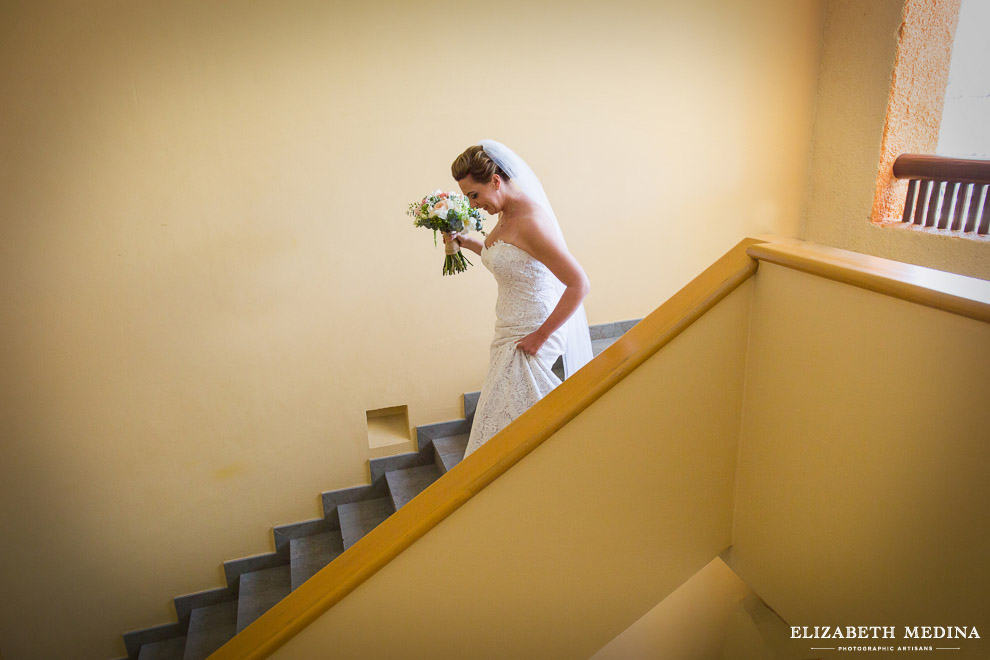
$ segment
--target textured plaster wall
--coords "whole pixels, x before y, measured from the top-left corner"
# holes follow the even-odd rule
[[[894,178],[892,168],[897,157],[902,153],[932,154],[936,151],[952,52],[952,45],[961,0],[913,0],[905,3],[890,91],[882,141],[880,165],[877,177],[877,191],[872,212],[872,222],[900,222],[908,183]]]
[[[885,180],[881,158],[887,163],[896,149],[910,147],[933,152],[935,145],[929,125],[942,101],[913,88],[914,84],[937,84],[943,74],[940,67],[929,67],[919,62],[931,50],[940,62],[944,55],[942,44],[949,20],[938,20],[934,46],[929,46],[928,12],[954,12],[955,3],[927,1],[906,3],[902,0],[879,0],[875,2],[831,0],[826,5],[822,55],[809,193],[802,237],[813,242],[986,279],[990,278],[990,242],[921,232],[903,227],[885,227],[871,222],[878,177]],[[897,80],[893,78],[897,56],[898,34],[905,33],[908,47],[922,51],[902,58]],[[893,83],[894,111],[888,116],[888,103]],[[883,150],[886,125],[888,150]],[[905,26],[905,18],[918,20]],[[917,112],[925,122],[915,122]]]
[[[272,550],[270,526],[319,516],[319,492],[367,482],[366,410],[408,404],[411,425],[460,417],[460,393],[481,387],[494,318],[495,283],[478,263],[467,275],[443,279],[430,234],[410,228],[406,204],[435,187],[452,187],[448,164],[462,149],[484,136],[502,139],[526,157],[540,174],[573,250],[592,280],[587,310],[592,323],[642,317],[744,236],[764,232],[797,235],[804,201],[823,10],[818,2],[506,2],[494,6],[447,2],[328,3],[311,0],[156,0],[72,2],[9,0],[0,4],[0,301],[1,501],[0,647],[6,660],[106,658],[122,656],[121,632],[172,620],[172,596],[222,585],[221,561]]]

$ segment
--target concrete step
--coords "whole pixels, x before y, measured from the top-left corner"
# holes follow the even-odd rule
[[[433,453],[431,449],[425,448],[421,445],[420,451],[401,454],[373,459],[370,460],[370,471],[372,483],[389,471],[403,469],[425,465],[432,461]]]
[[[182,660],[204,660],[236,634],[238,602],[235,600],[192,610],[186,646]]]
[[[341,505],[337,507],[340,521],[343,543],[345,550],[350,547],[395,511],[391,497],[384,497]]]
[[[387,480],[393,504],[397,511],[441,476],[441,472],[434,462],[428,465],[392,471],[385,474]]]
[[[618,337],[611,337],[607,338],[592,340],[592,352],[594,357],[596,357],[604,350],[618,339]]]
[[[610,338],[616,339],[621,336],[640,321],[641,319],[631,319],[633,320],[620,321],[593,325],[589,326],[589,331],[592,342],[603,339]]]
[[[343,537],[339,530],[325,533],[293,539],[290,542],[291,578],[291,587],[293,591],[338,556],[344,552]]]
[[[142,646],[168,641],[185,636],[188,628],[187,622],[190,610],[177,611],[180,621],[186,620],[185,625],[177,622],[155,626],[128,632],[122,636],[127,654],[125,660],[133,660],[139,657]],[[205,606],[219,601],[201,602],[196,606]],[[233,597],[229,595],[224,600],[229,600]]]
[[[138,660],[183,660],[186,643],[186,636],[179,637],[142,645],[138,656]]]
[[[288,560],[286,551],[281,552],[267,553],[225,561],[223,567],[227,583],[237,594],[240,577],[246,574],[286,565]]]
[[[286,565],[241,575],[238,601],[237,630],[238,634],[265,612],[290,593],[291,589],[291,571],[290,566]]]
[[[433,441],[436,458],[436,464],[442,473],[446,473],[460,462],[463,458],[469,438],[469,434],[462,434],[445,438],[439,438]]]

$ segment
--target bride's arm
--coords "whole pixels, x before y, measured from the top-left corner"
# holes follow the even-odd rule
[[[482,241],[469,235],[459,235],[456,239],[462,248],[465,248],[480,255],[483,245]],[[452,236],[451,234],[443,233],[443,239],[445,244],[451,240]]]
[[[566,287],[557,305],[540,328],[518,342],[517,346],[529,355],[535,355],[552,333],[559,329],[577,309],[590,290],[590,284],[583,269],[557,236],[547,225],[546,220],[529,220],[521,224],[519,232],[514,240],[516,245],[544,264]]]

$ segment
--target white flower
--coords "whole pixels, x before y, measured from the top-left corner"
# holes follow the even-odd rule
[[[447,219],[447,214],[450,209],[449,200],[447,199],[442,199],[433,205],[429,212],[430,217],[438,217],[445,220]]]

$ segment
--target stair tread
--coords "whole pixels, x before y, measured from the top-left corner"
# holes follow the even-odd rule
[[[240,583],[238,603],[236,632],[240,632],[291,592],[291,567],[286,565],[243,574],[240,578]]]
[[[395,511],[391,497],[384,497],[340,505],[338,509],[344,548],[350,547]]]
[[[139,654],[138,660],[183,660],[186,643],[186,637],[182,636],[142,645]]]
[[[339,530],[326,533],[297,538],[290,541],[291,587],[293,591],[338,556],[344,552],[343,537]]]
[[[193,610],[191,614],[186,646],[182,660],[204,660],[236,634],[237,613],[238,605],[237,600],[233,600]]]
[[[373,482],[380,477],[390,471],[422,466],[430,462],[431,452],[414,451],[395,455],[372,459],[370,462],[370,468],[371,478]]]
[[[396,511],[407,503],[442,475],[436,464],[432,463],[423,466],[392,471],[385,474]]]
[[[611,338],[615,339],[626,333],[630,329],[643,319],[631,319],[629,320],[590,325],[589,330],[590,337],[592,341]]]
[[[469,434],[462,434],[444,438],[439,438],[433,441],[436,453],[440,460],[443,472],[447,472],[459,463],[463,458],[469,439]]]
[[[597,356],[604,350],[620,338],[618,337],[610,337],[606,338],[598,339],[591,341],[593,356]]]

